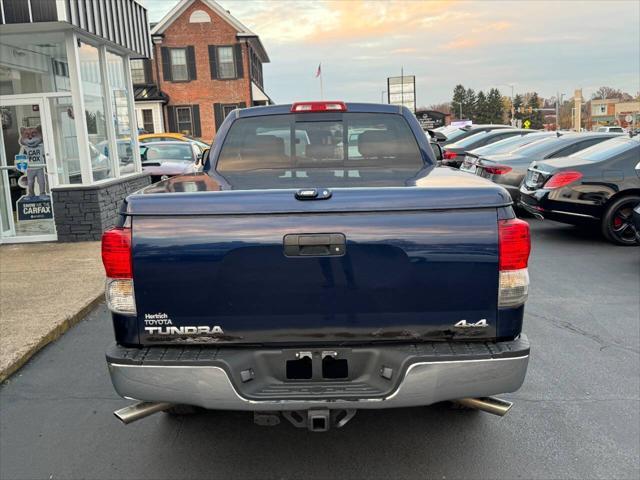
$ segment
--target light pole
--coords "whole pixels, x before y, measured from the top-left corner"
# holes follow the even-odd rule
[[[382,91],[381,92],[381,103],[385,104],[384,97],[385,93],[388,93],[386,92],[388,91],[384,90]]]
[[[515,84],[511,83],[509,84],[500,84],[497,86],[506,86],[511,88],[511,98],[510,96],[511,103],[511,121],[513,127],[515,114],[514,101],[514,88]]]
[[[556,131],[559,131],[561,127],[560,123],[559,108],[559,104],[562,103],[562,97],[564,97],[565,93],[559,94],[561,93],[557,92],[556,101]]]
[[[460,108],[460,114],[459,119],[462,120],[462,104],[461,102],[453,101],[452,99],[452,103],[459,104]]]

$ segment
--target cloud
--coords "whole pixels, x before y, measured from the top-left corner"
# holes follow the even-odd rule
[[[447,50],[453,50],[468,49],[476,46],[480,44],[479,40],[466,37],[462,37],[451,41],[441,45],[440,48]]]
[[[390,51],[391,54],[395,54],[412,53],[420,51],[417,48],[413,47],[404,47],[402,48],[397,48]]]
[[[514,25],[510,22],[504,21],[497,21],[499,22],[494,22],[475,27],[471,29],[471,32],[476,33],[480,33],[489,31],[492,32],[499,31],[503,31],[511,29]]]
[[[427,24],[440,22],[446,15],[446,10],[454,0],[413,1],[401,0],[380,1],[354,0],[305,1],[291,0],[284,2],[251,2],[252,8],[243,12],[246,7],[239,3],[232,13],[238,16],[243,13],[242,21],[260,34],[262,38],[281,44],[296,42],[315,43],[334,43],[340,41],[361,41],[366,44],[366,40],[397,35],[415,34]],[[227,2],[231,7],[235,7],[234,2]]]
[[[564,34],[552,35],[528,36],[520,38],[519,41],[522,43],[534,44],[551,43],[557,44],[570,43],[585,42],[591,39],[585,35],[579,34],[570,34],[566,33]]]
[[[306,0],[216,0],[237,18],[259,35],[272,61],[264,66],[265,91],[277,102],[319,98],[319,80],[314,76],[318,63],[322,62],[324,95],[329,97],[363,101],[380,101],[380,92],[386,89],[386,77],[399,74],[403,66],[405,74],[416,74],[418,103],[427,105],[450,99],[453,87],[459,82],[470,88],[485,90],[508,83],[516,83],[516,93],[536,90],[542,96],[554,95],[558,90],[569,93],[581,85],[609,85],[634,93],[638,90],[640,30],[637,20],[640,15],[640,1],[581,2],[579,9],[574,1],[447,0],[385,1],[346,0],[342,1]],[[144,0],[154,21],[175,4],[175,0]],[[615,22],[603,21],[607,18],[616,18]]]

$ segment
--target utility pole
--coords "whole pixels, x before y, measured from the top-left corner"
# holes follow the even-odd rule
[[[555,111],[556,115],[556,131],[558,131],[561,129],[560,112],[559,108],[563,98],[565,94],[564,93],[560,94],[561,93],[557,92],[556,101],[556,107]]]
[[[514,96],[514,84],[507,85],[511,87],[511,116],[512,126],[515,119]]]
[[[557,92],[556,99],[556,106],[555,110],[556,120],[556,132],[560,130],[560,125],[559,110],[560,96],[559,92]]]
[[[401,103],[403,107],[404,105],[404,93],[403,88],[404,84],[403,75],[403,67],[401,67]]]
[[[514,88],[515,84],[511,83],[509,84],[501,84],[497,86],[507,86],[511,88],[511,98],[510,96],[511,104],[511,122],[512,126],[515,126],[515,120],[514,95]]]
[[[462,104],[461,102],[453,101],[452,99],[452,103],[454,103],[459,104],[460,108],[460,114],[459,119],[462,120]]]

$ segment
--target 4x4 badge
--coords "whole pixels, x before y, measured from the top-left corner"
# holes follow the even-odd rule
[[[484,328],[488,327],[488,324],[486,319],[482,319],[475,323],[468,323],[466,320],[462,320],[458,322],[454,325],[454,327],[461,328]]]

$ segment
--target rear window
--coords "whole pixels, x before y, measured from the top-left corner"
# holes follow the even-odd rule
[[[559,146],[557,147],[570,144],[561,141],[562,136],[560,138],[551,136],[553,137],[547,137],[525,145],[513,151],[513,153],[521,154],[526,155],[531,155],[544,154],[548,151],[553,151],[555,146]]]
[[[425,166],[417,142],[404,118],[396,114],[351,113],[281,115],[242,118],[235,121],[225,139],[215,170],[226,178],[233,188],[292,188],[312,186],[388,186],[403,185]]]
[[[623,129],[620,127],[599,127],[597,130],[597,132],[606,132],[623,133]]]
[[[639,144],[637,141],[629,140],[622,140],[615,138],[594,145],[590,147],[572,154],[570,157],[578,157],[581,159],[596,162],[612,158],[633,148],[637,148]]]
[[[481,131],[471,135],[455,143],[456,146],[465,147],[471,146],[486,137],[493,132],[487,131]]]
[[[452,130],[441,132],[446,136],[447,140],[447,141],[451,142],[460,137],[468,131],[455,127],[453,127]]]
[[[142,163],[151,162],[164,161],[168,160],[189,162],[193,161],[193,154],[191,145],[187,141],[183,144],[163,144],[159,142],[152,145],[141,145],[141,153]]]
[[[550,135],[545,134],[540,136],[537,136],[541,134],[524,134],[509,137],[504,139],[479,148],[473,151],[476,153],[484,155],[491,154],[510,152],[525,145],[529,144],[541,139]]]

